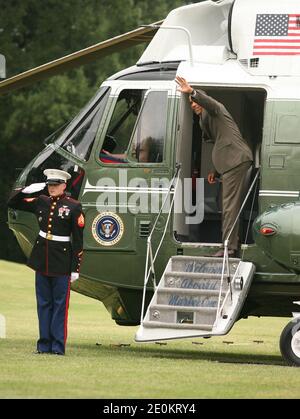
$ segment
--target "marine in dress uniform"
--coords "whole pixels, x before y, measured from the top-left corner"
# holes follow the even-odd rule
[[[66,182],[71,176],[66,172],[54,169],[48,169],[43,172],[47,177],[46,183],[34,184],[15,192],[8,202],[9,207],[34,213],[38,220],[40,231],[34,245],[27,264],[36,271],[36,294],[40,336],[37,342],[37,353],[52,353],[64,356],[66,346],[68,313],[70,290],[70,283],[78,279],[83,250],[83,240],[84,218],[81,203],[65,195]],[[43,190],[47,183],[49,196],[43,194],[33,197],[27,196]]]
[[[200,123],[203,136],[211,139],[214,143],[212,155],[212,159],[214,167],[214,171],[209,174],[208,183],[214,183],[217,175],[221,175],[222,179],[222,240],[225,242],[231,232],[228,246],[229,250],[229,255],[235,255],[238,248],[238,243],[239,223],[236,223],[232,233],[231,230],[238,215],[242,202],[242,198],[244,191],[244,185],[247,173],[252,164],[253,160],[252,152],[246,141],[242,136],[238,127],[233,118],[224,105],[206,94],[205,92],[199,89],[195,90],[181,77],[176,77],[176,82],[179,84],[181,92],[190,94],[192,110],[200,116]],[[222,250],[213,256],[223,256],[224,251]]]

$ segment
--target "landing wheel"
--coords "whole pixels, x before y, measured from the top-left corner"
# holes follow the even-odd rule
[[[300,367],[300,318],[298,318],[293,320],[289,323],[287,325],[283,330],[281,334],[280,341],[280,347],[281,353],[286,362],[291,366],[295,366]]]

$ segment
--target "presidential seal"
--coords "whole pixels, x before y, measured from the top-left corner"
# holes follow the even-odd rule
[[[100,244],[104,246],[113,246],[118,243],[121,239],[123,235],[124,231],[124,226],[123,222],[119,216],[114,213],[110,212],[103,212],[98,215],[94,220],[92,226],[92,233],[95,240]]]

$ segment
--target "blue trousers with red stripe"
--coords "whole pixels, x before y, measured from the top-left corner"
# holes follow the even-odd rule
[[[36,290],[37,308],[39,323],[39,332],[40,336],[37,342],[37,350],[41,352],[65,354],[65,350],[67,335],[67,325],[70,290],[70,276],[56,276],[54,277],[46,276],[36,271],[36,281],[35,279]]]

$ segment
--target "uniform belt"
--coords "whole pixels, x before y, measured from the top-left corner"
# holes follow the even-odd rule
[[[49,233],[46,233],[40,230],[39,235],[42,237],[48,240],[63,242],[70,242],[70,237],[68,236],[59,236],[53,235]]]

